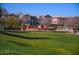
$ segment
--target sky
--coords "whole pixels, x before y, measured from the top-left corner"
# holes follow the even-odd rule
[[[3,7],[7,9],[6,10],[10,13],[21,13],[25,14],[38,15],[47,15],[48,14],[54,16],[79,16],[79,4],[77,3],[5,3],[4,2]]]

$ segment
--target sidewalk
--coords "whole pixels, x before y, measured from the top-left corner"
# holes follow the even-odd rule
[[[77,35],[79,35],[79,32],[76,32],[78,33],[74,33]]]

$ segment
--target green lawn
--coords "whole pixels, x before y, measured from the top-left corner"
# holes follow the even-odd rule
[[[62,33],[48,32],[8,32],[4,33],[6,32],[1,32],[0,35],[0,54],[13,54],[17,55],[15,54],[28,55],[71,55],[75,54],[78,55],[79,53],[79,36],[77,35],[72,34]]]

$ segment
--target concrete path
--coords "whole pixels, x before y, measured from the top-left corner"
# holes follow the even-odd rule
[[[78,33],[74,33],[77,35],[79,35],[79,32],[76,32]]]

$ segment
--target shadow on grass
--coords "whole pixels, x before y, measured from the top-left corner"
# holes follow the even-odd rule
[[[28,31],[8,31],[6,32],[18,33],[31,33]]]
[[[49,39],[51,38],[41,37],[28,37],[15,34],[5,32],[1,31],[0,32],[0,33],[6,35],[15,37],[19,38],[28,39]]]
[[[0,53],[0,55],[22,55],[19,53]]]
[[[29,47],[31,47],[31,45],[27,44],[25,44],[13,41],[9,40],[7,41],[10,42],[20,46]]]

